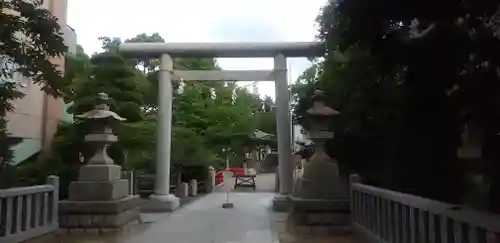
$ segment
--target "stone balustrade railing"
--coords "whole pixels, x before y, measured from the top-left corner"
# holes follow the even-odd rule
[[[24,187],[12,188],[0,190],[0,242],[20,242],[54,231],[58,229],[58,211],[59,189],[59,178],[56,176],[49,176],[47,179],[47,184],[28,187]]]
[[[353,181],[351,185],[351,200],[352,222],[354,228],[358,234],[366,238],[368,242],[421,243],[460,243],[464,242],[473,243],[485,242],[483,243],[500,242],[500,216],[492,215],[467,208],[440,202],[420,197],[362,184],[358,181]]]
[[[138,194],[137,189],[138,191],[137,187],[135,171],[131,170],[132,171],[123,171],[121,172],[122,174],[121,178],[123,179],[127,179],[128,181],[129,194],[132,195],[134,195]]]

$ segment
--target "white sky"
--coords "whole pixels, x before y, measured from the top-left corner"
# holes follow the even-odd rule
[[[101,51],[98,36],[119,37],[123,40],[141,33],[151,34],[157,31],[168,42],[263,42],[286,41],[312,41],[317,33],[315,19],[326,0],[208,0],[143,0],[139,1],[123,0],[69,0],[68,7],[68,24],[75,29],[78,37],[78,43],[82,45],[88,54]],[[219,59],[219,63],[223,69],[233,70],[238,69],[272,69],[273,63],[272,59]],[[302,71],[309,66],[309,62],[304,58],[289,59],[292,80],[295,80]],[[270,82],[258,82],[259,94],[274,97],[274,84]]]

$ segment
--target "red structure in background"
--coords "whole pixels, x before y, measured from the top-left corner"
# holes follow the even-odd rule
[[[244,169],[242,168],[227,168],[229,169],[224,169],[217,172],[216,171],[215,181],[216,185],[219,185],[223,183],[223,172],[228,170],[229,171],[230,171],[237,175],[243,175],[244,173]]]

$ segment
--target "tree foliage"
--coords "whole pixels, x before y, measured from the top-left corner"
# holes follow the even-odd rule
[[[463,198],[465,162],[457,157],[457,149],[461,144],[461,136],[465,127],[472,123],[477,124],[482,134],[482,162],[490,178],[499,178],[500,168],[498,163],[499,127],[498,103],[499,89],[497,72],[500,60],[496,54],[500,48],[498,36],[498,3],[494,1],[445,1],[425,2],[413,0],[397,1],[374,1],[347,0],[327,3],[318,18],[319,28],[318,37],[326,43],[327,49],[323,60],[319,64],[320,70],[314,75],[305,72],[306,81],[295,87],[296,99],[300,100],[296,107],[296,118],[304,122],[304,110],[310,103],[310,95],[315,88],[324,88],[329,95],[331,104],[343,113],[333,124],[337,137],[329,144],[331,153],[338,157],[345,171],[353,170],[367,174],[372,171],[371,179],[385,186],[437,199],[456,202]],[[490,205],[499,205],[500,180],[493,180],[490,189]]]
[[[67,48],[64,44],[63,34],[56,18],[47,10],[42,8],[43,0],[35,0],[30,2],[18,0],[0,2],[0,18],[2,25],[1,39],[2,47],[0,51],[2,58],[2,75],[8,75],[14,72],[20,72],[23,76],[28,77],[36,84],[41,85],[42,89],[48,93],[57,96],[60,94],[60,82],[62,78],[62,74],[56,65],[51,62],[51,59],[63,56]]]
[[[84,51],[82,46],[77,45],[77,49],[74,55],[70,54],[66,55],[65,60],[65,70],[64,75],[62,81],[62,89],[65,101],[69,101],[73,100],[75,85],[81,81],[79,80],[89,75],[86,72],[90,70],[91,63],[90,62],[90,58]]]
[[[115,53],[107,52],[106,53],[98,54],[92,57],[90,61],[90,70],[81,75],[77,82],[74,83],[74,103],[70,109],[73,114],[81,114],[92,109],[96,103],[98,93],[102,92],[107,93],[113,102],[111,108],[121,116],[131,121],[137,121],[142,119],[142,114],[141,109],[148,84],[146,79],[141,73],[129,66],[121,56]]]
[[[50,61],[62,56],[66,50],[61,30],[56,18],[47,10],[42,8],[43,0],[37,0],[31,1],[14,0],[10,1],[0,1],[0,20],[1,24],[0,39],[0,117],[0,173],[12,159],[11,147],[17,142],[10,138],[6,128],[7,124],[6,114],[14,109],[12,102],[24,96],[18,89],[18,85],[13,78],[21,76],[30,79],[34,83],[40,85],[41,89],[47,93],[56,97],[60,95],[62,77],[60,69]]]

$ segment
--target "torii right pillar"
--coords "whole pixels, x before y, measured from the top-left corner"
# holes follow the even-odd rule
[[[278,166],[279,190],[273,201],[273,209],[276,211],[285,211],[288,209],[289,201],[289,196],[292,191],[293,185],[293,167],[292,162],[291,131],[289,104],[289,95],[287,73],[287,63],[286,56],[279,52],[274,58],[275,91],[276,101],[276,118],[277,128],[278,150]]]

